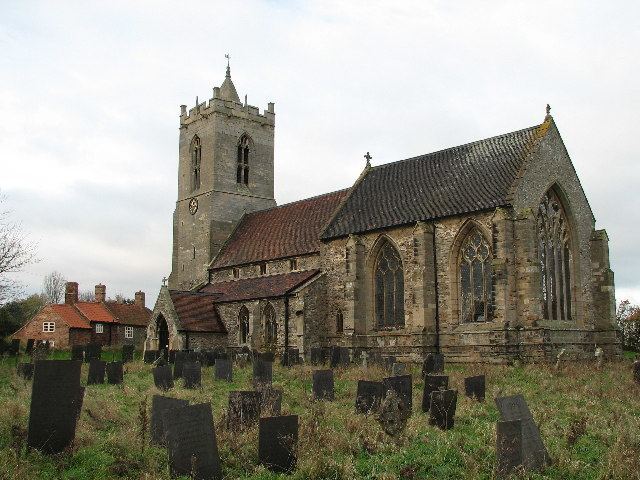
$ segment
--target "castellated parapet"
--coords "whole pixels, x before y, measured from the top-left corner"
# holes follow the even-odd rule
[[[251,105],[238,103],[232,100],[227,100],[219,97],[219,87],[214,87],[214,96],[207,102],[203,102],[188,110],[185,105],[181,106],[180,124],[181,128],[187,127],[202,117],[206,117],[214,113],[221,113],[229,116],[233,116],[259,123],[265,125],[275,126],[275,120],[274,103],[269,101],[267,109],[266,108],[261,115],[259,108]]]

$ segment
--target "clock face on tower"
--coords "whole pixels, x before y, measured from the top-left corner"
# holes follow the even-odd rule
[[[193,197],[189,202],[189,212],[193,215],[197,212],[198,208],[198,202],[197,198]]]

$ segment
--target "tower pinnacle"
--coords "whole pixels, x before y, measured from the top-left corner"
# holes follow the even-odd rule
[[[225,58],[227,59],[227,63],[225,79],[222,84],[220,88],[220,97],[225,100],[233,101],[240,104],[240,100],[235,87],[231,79],[230,68],[230,55],[225,53]]]

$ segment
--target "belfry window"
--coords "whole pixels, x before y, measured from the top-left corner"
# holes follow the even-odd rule
[[[248,185],[249,181],[249,164],[250,142],[248,135],[243,135],[240,139],[237,148],[237,184],[243,184]]]
[[[491,316],[492,271],[491,262],[491,251],[487,241],[479,229],[473,227],[462,243],[459,264],[461,318],[462,322],[476,322],[489,321]]]
[[[404,281],[402,261],[397,251],[390,242],[386,241],[382,247],[381,247],[376,259],[374,273],[375,303],[375,316],[377,327],[382,329],[389,328],[398,328],[404,326]]]
[[[249,312],[246,306],[243,305],[240,310],[238,319],[240,336],[240,343],[244,344],[248,342],[249,334]]]
[[[572,254],[570,245],[570,232],[565,211],[559,198],[554,190],[549,190],[543,197],[538,210],[537,224],[538,234],[538,258],[540,266],[543,309],[544,318],[550,320],[572,320],[572,278],[571,274],[572,264]]]
[[[190,146],[191,166],[191,190],[194,191],[200,188],[201,182],[200,170],[201,168],[201,144],[200,140],[198,136],[194,136]]]
[[[275,347],[276,342],[277,338],[277,327],[275,310],[271,304],[267,304],[263,311],[263,319],[265,340],[265,344],[270,347]]]

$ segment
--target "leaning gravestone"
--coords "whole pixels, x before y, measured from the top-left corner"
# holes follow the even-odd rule
[[[442,375],[426,375],[424,379],[424,385],[422,403],[422,410],[424,413],[428,413],[430,408],[431,400],[431,394],[435,391],[444,390],[448,389],[448,383],[449,377]]]
[[[358,382],[356,398],[356,412],[367,414],[378,411],[383,395],[383,386],[381,382],[368,381],[364,380],[359,380]]]
[[[395,437],[405,429],[407,421],[411,413],[407,408],[406,402],[393,390],[389,390],[386,394],[380,405],[379,415],[376,417],[383,429],[389,435]]]
[[[32,353],[35,341],[35,339],[28,339],[26,345],[25,352],[27,355],[31,355]]]
[[[262,392],[256,391],[233,391],[229,393],[229,399],[227,421],[227,428],[235,431],[239,429],[251,426],[257,423],[260,417],[262,396]]]
[[[122,346],[122,360],[124,363],[133,361],[134,353],[134,348],[135,348],[133,344],[126,344]]]
[[[523,457],[522,430],[522,420],[513,420],[511,421],[498,421],[496,431],[496,478],[508,478],[522,468],[524,461]]]
[[[423,362],[422,373],[422,377],[431,374],[440,373],[444,373],[444,355],[440,354],[428,354],[425,358]]]
[[[85,362],[89,362],[93,359],[100,359],[102,352],[102,346],[99,344],[88,344],[85,348]]]
[[[189,361],[184,363],[182,375],[184,382],[184,387],[188,389],[195,389],[201,387],[201,366],[199,362],[193,362]]]
[[[225,380],[231,382],[233,378],[232,364],[232,360],[219,358],[215,360],[214,369],[215,380]]]
[[[85,348],[84,345],[74,345],[72,346],[71,355],[71,359],[74,360],[83,361],[84,359],[84,352]]]
[[[8,354],[11,356],[18,356],[20,349],[20,339],[12,339],[11,343],[8,350]]]
[[[262,388],[265,386],[270,386],[272,382],[272,362],[267,361],[257,358],[253,363],[253,384],[255,388]]]
[[[481,402],[485,401],[485,375],[479,375],[477,376],[467,377],[464,379],[465,387],[465,396],[475,399]]]
[[[32,363],[18,363],[17,368],[17,375],[22,378],[26,380],[30,380],[33,376],[34,366]]]
[[[431,402],[429,412],[429,424],[444,430],[452,429],[454,426],[455,415],[457,403],[457,390],[438,390],[431,393]]]
[[[265,416],[279,416],[281,413],[282,396],[283,392],[281,389],[275,389],[270,387],[260,390],[261,395],[261,399],[260,410],[261,414]]]
[[[106,362],[102,360],[92,359],[89,363],[89,368],[87,381],[87,385],[99,384],[103,384],[105,379],[106,366]]]
[[[405,402],[409,415],[411,415],[412,407],[412,379],[411,375],[405,375],[401,376],[389,377],[383,379],[383,389],[385,396],[389,390],[394,390],[401,400]]]
[[[310,361],[312,365],[315,365],[324,364],[324,360],[323,349],[320,347],[311,347],[310,352]]]
[[[107,382],[112,385],[121,384],[123,383],[123,364],[120,360],[115,362],[110,362],[106,364],[106,368]]]
[[[155,350],[145,350],[144,353],[143,359],[144,363],[149,364],[153,363],[159,356],[159,351]]]
[[[162,366],[158,366],[153,369],[154,385],[155,383],[156,388],[163,390],[168,390],[174,387],[174,384],[171,367],[168,365],[164,365]]]
[[[551,463],[548,453],[540,435],[540,433],[526,402],[522,395],[515,395],[513,396],[496,398],[495,401],[501,416],[501,421],[508,421],[521,420],[521,434],[522,465],[526,471],[540,471],[545,467]],[[510,441],[506,437],[501,440],[508,443]],[[517,438],[513,442],[518,443]]]
[[[297,460],[296,452],[298,439],[298,415],[266,417],[260,419],[259,428],[259,462],[269,469],[276,472],[289,473],[295,469]]]
[[[334,376],[332,370],[315,370],[313,373],[313,384],[312,389],[314,400],[327,400],[334,401]]]
[[[210,403],[205,403],[164,411],[164,422],[169,459],[170,473],[172,477],[185,475],[197,479],[222,479],[221,465],[216,440]]]
[[[184,400],[167,397],[159,395],[154,395],[152,399],[151,428],[151,442],[161,446],[166,446],[166,433],[164,421],[164,413],[169,410],[182,407],[188,406],[188,401]]]
[[[38,361],[35,365],[31,399],[27,443],[29,447],[38,449],[44,453],[51,454],[62,452],[73,441],[84,394],[84,388],[80,386],[81,363],[77,361],[65,360]]]

